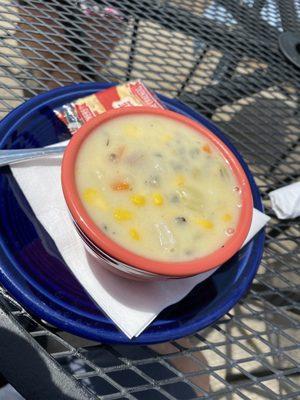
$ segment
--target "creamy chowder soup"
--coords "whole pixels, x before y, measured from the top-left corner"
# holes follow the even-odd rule
[[[140,114],[114,118],[94,130],[84,142],[80,149],[75,168],[76,186],[82,202],[89,215],[104,233],[120,245],[137,254],[154,260],[169,261],[186,261],[207,255],[222,247],[235,231],[240,213],[240,195],[236,180],[228,163],[210,141],[190,127],[163,116]]]

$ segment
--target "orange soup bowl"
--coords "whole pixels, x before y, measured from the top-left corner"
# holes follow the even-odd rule
[[[244,170],[235,156],[227,146],[214,134],[204,126],[180,114],[167,110],[144,107],[129,107],[103,113],[84,124],[71,139],[64,153],[62,164],[62,187],[66,203],[69,210],[75,226],[87,249],[97,260],[99,268],[103,267],[131,279],[154,280],[170,278],[181,278],[188,277],[203,273],[218,267],[232,257],[241,247],[249,231],[252,219],[253,205],[251,189]],[[184,124],[196,130],[201,135],[210,140],[227,161],[236,179],[240,192],[241,210],[234,234],[227,240],[224,246],[201,258],[186,261],[168,262],[147,258],[128,250],[107,236],[88,214],[81,200],[76,186],[75,171],[76,160],[81,146],[93,131],[101,125],[113,119],[123,116],[127,116],[141,114],[166,117]]]

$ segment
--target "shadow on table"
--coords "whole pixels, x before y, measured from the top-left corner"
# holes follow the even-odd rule
[[[124,35],[127,24],[126,19],[112,12],[104,15],[100,9],[96,14],[98,21],[96,29],[94,17],[82,9],[79,1],[72,4],[65,0],[59,2],[51,0],[41,2],[37,5],[25,0],[17,0],[17,10],[19,19],[14,37],[18,44],[22,44],[21,53],[26,66],[23,71],[27,74],[26,68],[30,68],[31,77],[27,77],[26,92],[29,98],[33,92],[36,94],[59,86],[63,83],[68,84],[85,80],[101,80],[103,67],[108,61],[112,52]]]
[[[8,381],[27,399],[33,400],[46,399],[50,399],[68,400],[79,399],[80,392],[76,397],[61,392],[62,387],[68,389],[65,385],[66,377],[62,373],[60,379],[61,388],[57,386],[53,379],[54,371],[50,371],[46,363],[38,353],[40,351],[20,336],[8,329],[0,328],[0,370]],[[89,397],[81,397],[86,399]]]
[[[298,118],[295,108],[297,103],[291,104],[283,100],[261,98],[251,98],[248,105],[244,105],[239,111],[235,111],[230,121],[218,121],[218,126],[228,132],[233,139],[238,142],[243,152],[250,152],[252,158],[262,169],[267,171],[271,168],[277,169],[281,165],[292,150],[291,146],[297,143],[297,136],[291,133],[297,132]],[[223,118],[221,113],[219,117]],[[255,119],[255,125],[252,123]]]
[[[202,397],[204,393],[210,391],[210,379],[207,360],[200,350],[196,355],[198,362],[183,354],[175,344],[168,342],[165,343],[145,346],[119,345],[113,345],[87,344],[82,343],[82,348],[78,351],[84,358],[76,360],[78,368],[78,361],[82,363],[80,371],[77,369],[76,373],[82,373],[86,372],[86,367],[82,361],[86,359],[102,370],[106,369],[105,378],[109,378],[122,387],[135,390],[131,394],[138,400],[165,400],[171,396],[180,400],[188,400]],[[81,381],[100,396],[111,394],[115,394],[117,390],[107,386],[103,386],[103,381],[99,381],[99,377],[89,377]],[[178,341],[178,346],[187,349],[194,347],[193,338],[186,337]],[[64,367],[70,368],[70,360],[64,359]],[[152,388],[149,387],[149,379],[155,381],[156,385]],[[73,366],[75,366],[74,360],[72,360]]]
[[[4,387],[0,388],[0,400],[27,400],[22,396],[9,384],[6,384]]]
[[[197,337],[186,337],[173,342],[144,346],[120,345],[105,345],[64,332],[52,327],[53,336],[43,335],[35,338],[48,354],[56,354],[55,358],[64,372],[55,375],[53,365],[48,367],[40,356],[34,353],[34,349],[20,338],[6,330],[0,330],[1,339],[0,348],[0,365],[6,367],[3,371],[11,383],[23,394],[26,399],[66,399],[55,385],[54,378],[60,375],[60,381],[57,377],[58,385],[63,381],[63,373],[84,377],[78,380],[80,388],[87,388],[98,396],[118,395],[122,398],[129,391],[138,400],[164,400],[172,396],[181,400],[186,400],[203,397],[204,394],[216,389],[210,379],[209,362],[201,347],[196,351],[199,341]],[[76,354],[63,354],[62,340],[67,342],[77,350]],[[36,331],[32,320],[26,319],[21,325],[28,331]],[[41,386],[41,390],[37,387],[24,388],[28,381],[32,384],[34,380],[36,386]],[[8,342],[14,351],[1,350]],[[80,400],[87,397],[80,397],[80,390],[76,390],[77,397],[71,397]],[[18,375],[22,370],[26,376],[19,377],[15,373],[18,364]],[[193,357],[189,357],[185,352],[189,353],[189,349],[193,349]],[[156,382],[156,387],[148,387],[152,380]],[[48,391],[45,395],[45,385]],[[38,378],[38,371],[42,377]],[[121,394],[120,387],[124,388]],[[31,395],[34,389],[35,396]],[[27,362],[29,366],[24,368]],[[29,397],[25,394],[31,393]],[[10,360],[7,365],[6,360]]]

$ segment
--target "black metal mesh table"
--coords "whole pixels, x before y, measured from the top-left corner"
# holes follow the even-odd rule
[[[279,38],[283,32],[298,33],[300,28],[300,2],[291,0],[242,0],[238,1],[210,0],[158,0],[90,1],[88,5],[101,7],[91,15],[84,14],[84,3],[69,0],[35,1],[0,0],[0,118],[23,101],[47,89],[80,81],[123,81],[140,78],[152,89],[171,97],[177,97],[216,122],[238,148],[248,162],[262,193],[266,211],[272,218],[267,230],[264,258],[248,295],[218,323],[192,336],[173,342],[150,346],[107,346],[67,334],[32,318],[4,289],[0,287],[0,371],[27,399],[80,399],[100,397],[106,399],[192,399],[202,397],[212,399],[300,399],[299,262],[299,219],[278,221],[269,207],[268,191],[299,179],[300,143],[300,68],[296,66],[300,51],[300,41],[294,41],[295,63],[284,56],[279,45]],[[113,7],[119,16],[102,16],[101,11],[106,6]]]

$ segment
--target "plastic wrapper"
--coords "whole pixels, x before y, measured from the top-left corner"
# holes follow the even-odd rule
[[[269,195],[271,202],[272,208],[278,218],[281,219],[295,218],[300,216],[300,181],[295,183],[291,184],[275,190],[269,193]]]
[[[112,87],[106,90],[78,99],[73,102],[65,104],[58,108],[54,109],[54,112],[59,119],[66,124],[72,135],[86,122],[92,118],[109,110],[114,109],[136,106],[146,106],[156,108],[164,108],[162,104],[156,96],[139,80],[120,85]]]

